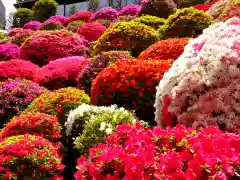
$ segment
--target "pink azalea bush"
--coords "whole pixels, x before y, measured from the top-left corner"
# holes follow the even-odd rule
[[[14,44],[0,44],[0,61],[6,61],[14,58],[18,58],[19,56],[20,49],[18,45]]]
[[[131,4],[131,5],[126,6],[123,8],[118,12],[118,16],[134,16],[138,15],[139,11],[140,13],[141,7],[140,5]]]
[[[95,21],[99,19],[111,20],[112,21],[117,20],[118,16],[118,14],[117,10],[114,9],[110,7],[105,7],[107,8],[103,8],[94,13],[91,19],[91,21]]]
[[[66,20],[66,17],[62,15],[56,15],[54,16],[53,16],[46,20],[53,20],[61,22],[63,25]]]
[[[34,80],[34,77],[36,72],[39,67],[31,62],[20,59],[11,59],[11,60],[0,63],[0,80],[5,80],[9,78],[15,79],[16,78],[21,79],[25,79]]]
[[[67,25],[71,22],[73,21],[77,21],[80,20],[86,22],[90,22],[90,18],[91,19],[93,14],[89,11],[83,11],[79,12],[69,17],[65,20],[64,24]]]
[[[168,129],[164,130],[157,127],[150,129],[145,128],[137,122],[135,126],[127,125],[119,125],[116,133],[113,133],[107,137],[106,144],[99,144],[89,150],[89,157],[82,156],[78,159],[77,166],[78,171],[75,175],[75,180],[111,179],[112,180],[136,180],[144,179],[159,180],[163,179],[168,180],[177,180],[216,179],[220,180],[234,178],[238,179],[238,173],[240,169],[240,150],[239,146],[240,140],[240,136],[228,133],[224,133],[215,127],[209,127],[196,131],[192,129],[188,129],[180,125],[173,129]]]
[[[239,69],[240,61],[240,18],[233,18],[223,23],[217,23],[204,30],[202,35],[191,41],[185,48],[183,53],[173,64],[167,73],[165,73],[157,88],[156,100],[155,104],[156,112],[155,120],[162,126],[175,126],[173,121],[177,120],[177,122],[196,129],[212,125],[216,126],[224,130],[237,133],[240,133],[240,98],[240,87],[239,89],[240,77]]]
[[[62,30],[58,31],[41,31],[35,34],[30,38],[24,44],[20,49],[20,58],[28,60],[40,66],[42,66],[48,64],[48,62],[61,58],[75,55],[78,56],[85,55],[87,48],[84,43],[85,43],[83,39],[78,34],[66,31],[67,30]]]
[[[83,69],[84,69],[87,64],[89,60],[87,58],[80,56],[71,56],[73,57],[68,57],[59,59],[52,61],[48,64],[39,69],[36,76],[36,81],[40,84],[49,89],[57,89],[66,87],[71,86],[75,87],[77,83],[76,80],[78,73]]]
[[[30,37],[34,32],[34,31],[30,29],[17,28],[12,30],[14,32],[11,32],[11,30],[8,36],[11,42],[11,43],[16,44],[20,46],[24,43],[26,39]]]
[[[23,28],[24,29],[29,29],[34,31],[39,30],[41,26],[41,22],[37,21],[30,21],[24,25]]]

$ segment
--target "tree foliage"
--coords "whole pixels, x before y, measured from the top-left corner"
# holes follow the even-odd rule
[[[26,23],[32,20],[33,18],[33,11],[29,9],[25,8],[19,8],[13,15],[12,25],[15,27],[23,27],[25,23]]]

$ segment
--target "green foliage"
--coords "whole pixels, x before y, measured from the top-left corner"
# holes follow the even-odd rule
[[[98,40],[98,41],[94,47],[93,46],[93,51],[92,55],[96,55],[103,51],[121,50],[125,50],[130,52],[134,57],[136,57],[144,50],[149,46],[154,43],[158,40],[158,35],[156,31],[151,27],[144,24],[132,21],[130,22],[118,22],[114,24],[109,28],[105,32]]]
[[[34,5],[32,9],[33,9],[34,14],[34,18],[39,21],[44,21],[50,17],[54,15],[56,15],[58,7],[58,3],[54,0],[38,0]]]
[[[112,21],[111,20],[103,19],[99,19],[94,22],[97,23],[101,24],[107,28],[111,25]]]
[[[73,4],[73,6],[72,4],[68,13],[68,16],[75,15],[73,14],[77,13],[77,8],[75,4]]]
[[[77,32],[78,28],[82,26],[80,25],[82,25],[86,22],[79,20],[75,21],[73,21],[68,24],[66,28],[68,31]]]
[[[208,27],[213,23],[213,17],[204,12],[193,8],[184,8],[176,11],[173,15],[169,16],[166,23],[159,28],[158,31],[161,40],[162,39],[166,39],[174,37],[195,37],[200,34],[202,33],[203,29],[207,28]]]
[[[162,25],[167,21],[165,19],[154,16],[148,15],[143,15],[139,17],[138,16],[135,20],[134,18],[134,21],[142,23],[152,27],[155,29],[156,29],[160,28],[158,27]]]
[[[88,11],[93,12],[97,11],[99,8],[100,4],[99,0],[88,0]]]
[[[29,22],[29,21],[33,20],[33,11],[29,9],[25,8],[19,8],[13,15],[13,22],[12,22],[14,27],[23,27],[25,23]]]
[[[3,40],[7,38],[7,34],[3,32],[0,30],[0,40]]]

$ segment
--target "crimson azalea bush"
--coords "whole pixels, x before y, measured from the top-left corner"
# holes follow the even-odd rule
[[[141,23],[130,21],[132,22],[118,22],[114,24],[109,28],[106,30],[104,34],[100,37],[95,45],[94,44],[92,55],[96,55],[100,53],[102,51],[123,50],[129,51],[134,57],[136,57],[144,50],[152,44],[156,42],[158,39],[158,34],[153,28]]]
[[[133,19],[133,21],[142,23],[152,27],[155,29],[158,29],[159,27],[160,26],[164,24],[165,24],[166,20],[165,19],[154,16],[148,15],[143,15],[139,17]]]
[[[138,15],[139,11],[141,10],[141,6],[140,5],[130,4],[132,5],[128,5],[123,8],[118,12],[118,16],[123,16],[127,15],[130,16],[134,16]]]
[[[211,8],[213,4],[211,3],[208,3],[204,4],[199,4],[193,7],[196,9],[203,11],[207,11]]]
[[[132,110],[132,109],[136,111],[136,115],[142,120],[148,120],[152,118],[154,113],[154,109],[153,107],[155,96],[156,90],[155,88],[159,82],[162,78],[163,74],[171,67],[173,60],[138,60],[126,59],[124,60],[120,60],[116,62],[112,65],[101,71],[98,76],[94,79],[92,83],[91,96],[91,103],[95,105],[105,105],[116,104],[120,107]],[[153,121],[150,120],[149,124],[153,124]]]
[[[104,7],[106,8],[102,8],[95,12],[92,17],[91,20],[91,21],[95,21],[99,19],[102,19],[114,21],[118,19],[118,14],[117,10],[114,9],[110,7]]]
[[[139,55],[138,59],[142,60],[147,59],[172,59],[176,60],[183,52],[184,51],[184,47],[188,44],[189,40],[188,38],[169,38],[171,39],[163,40],[159,41],[149,47]]]
[[[78,21],[73,21],[68,24],[66,28],[68,31],[77,32],[78,28],[80,28],[85,22],[81,20],[76,20]]]
[[[16,44],[20,46],[24,43],[26,39],[34,33],[34,31],[30,29],[17,28],[11,31],[15,31],[13,33],[10,31],[9,35],[8,35],[11,42],[11,43]]]
[[[0,63],[0,80],[5,80],[9,78],[15,79],[16,78],[21,79],[25,79],[34,80],[34,77],[36,72],[39,67],[31,62],[20,59],[11,59],[11,60],[3,62]]]
[[[21,179],[44,180],[42,179],[55,180],[61,180],[63,179],[60,175],[64,168],[64,166],[61,162],[61,158],[58,154],[59,148],[51,143],[47,140],[39,136],[33,136],[28,134],[24,134],[26,135],[13,136],[0,140],[0,179],[6,180]]]
[[[158,180],[162,179],[177,180],[186,179],[190,180],[203,179],[238,179],[240,167],[240,150],[239,146],[240,140],[240,136],[233,134],[225,133],[214,127],[203,128],[197,131],[180,126],[173,129],[161,129],[157,127],[150,129],[143,128],[140,124],[136,123],[134,127],[130,125],[119,125],[116,133],[113,133],[107,137],[106,144],[100,144],[90,149],[88,157],[83,156],[78,159],[77,167],[78,171],[75,175],[75,180],[96,179],[116,179],[120,180],[127,179],[147,179]]]
[[[59,31],[41,31],[35,34],[24,43],[20,49],[20,55],[21,59],[25,59],[30,61],[40,66],[46,65],[49,62],[56,59],[75,55],[85,55],[85,52],[87,49],[84,43],[84,40],[77,34],[65,30],[61,30]]]
[[[0,84],[0,127],[4,124],[11,118],[15,115],[22,111],[37,97],[42,94],[46,92],[46,89],[40,86],[36,83],[26,80],[22,79],[24,80],[9,80],[4,82]]]
[[[35,31],[40,29],[41,27],[41,22],[37,21],[30,21],[24,25],[23,28],[24,29],[29,29]]]
[[[20,49],[18,45],[14,44],[10,44],[8,43],[6,44],[0,44],[0,61],[6,61],[14,58],[18,58],[20,53]]]
[[[58,121],[57,117],[49,115],[42,113],[36,113],[32,114],[29,114],[12,117],[14,118],[9,122],[6,125],[0,132],[0,138],[6,138],[6,137],[19,135],[30,134],[34,135],[41,136],[49,140],[55,140],[60,138],[61,137],[60,132],[61,132],[61,128],[58,122]]]
[[[91,84],[92,82],[102,70],[119,59],[128,58],[130,59],[131,57],[130,53],[127,51],[111,51],[107,52],[103,52],[100,54],[94,57],[93,58],[82,71],[81,70],[77,78],[78,86],[79,88],[83,89],[86,93],[90,93],[91,88]]]
[[[48,19],[46,20],[53,20],[61,22],[63,25],[66,20],[66,17],[62,15],[54,15],[56,16],[52,16]]]
[[[50,19],[46,20],[43,24],[42,22],[41,29],[42,30],[59,30],[63,28],[64,27],[60,21],[53,19]]]
[[[68,57],[59,59],[52,61],[48,64],[39,69],[39,70],[36,74],[36,82],[37,82],[48,89],[57,89],[66,87],[71,86],[75,87],[77,84],[76,78],[77,78],[79,72],[83,69],[84,69],[87,64],[89,60],[84,57],[80,56],[71,56],[73,57]]]
[[[67,18],[64,23],[66,24],[64,25],[67,25],[71,22],[80,20],[86,22],[90,22],[90,20],[93,14],[89,11],[83,11],[79,12]]]
[[[84,103],[89,104],[90,100],[89,96],[84,93],[84,91],[76,89],[77,88],[67,87],[69,88],[64,88],[56,90],[52,92],[48,92],[44,94],[43,94],[34,100],[25,110],[22,114],[35,113],[39,112],[40,113],[44,113],[57,116],[60,121],[60,126],[64,127],[65,120],[67,119],[68,114],[71,109],[74,109],[80,105]]]
[[[81,25],[77,31],[78,34],[82,36],[89,42],[95,41],[106,31],[106,27],[100,24],[96,23],[86,23],[82,25]]]

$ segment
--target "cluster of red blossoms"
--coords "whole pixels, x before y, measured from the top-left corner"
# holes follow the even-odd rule
[[[67,25],[71,22],[81,20],[85,22],[90,22],[90,20],[93,14],[91,12],[87,11],[83,11],[79,12],[69,17],[65,20],[64,24]]]
[[[208,179],[225,180],[230,178],[235,179],[239,179],[240,161],[240,137],[229,133],[224,133],[215,127],[209,127],[196,131],[179,125],[173,129],[162,129],[155,127],[152,129],[146,129],[137,123],[135,127],[128,125],[119,125],[116,132],[107,137],[106,144],[100,144],[90,149],[88,159],[83,156],[78,159],[77,172],[75,175],[75,180],[89,180],[98,179],[104,180],[108,179],[115,180],[152,179],[151,180],[178,180],[187,179],[185,180]]]

